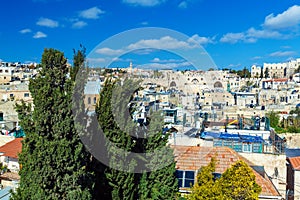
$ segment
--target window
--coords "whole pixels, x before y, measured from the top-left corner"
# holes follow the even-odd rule
[[[93,101],[94,99],[94,104],[98,103],[97,102],[97,100],[95,96],[94,98]]]
[[[91,104],[91,99],[92,98],[88,97],[88,104]]]
[[[12,93],[11,92],[10,97],[14,97],[14,94]]]
[[[24,93],[24,97],[29,97],[29,93]]]
[[[252,144],[248,143],[243,143],[243,152],[252,152]]]
[[[8,73],[8,70],[5,70],[5,73]]]
[[[179,187],[183,187],[187,188],[191,187],[194,183],[195,176],[195,172],[193,171],[189,171],[177,170],[176,173],[176,177],[178,180]]]

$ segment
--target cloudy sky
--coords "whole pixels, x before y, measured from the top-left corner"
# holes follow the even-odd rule
[[[207,52],[212,61],[211,65],[215,64],[219,68],[230,68],[235,69],[245,67],[249,67],[253,64],[261,65],[265,62],[279,62],[300,57],[300,1],[284,0],[188,0],[87,0],[83,1],[75,0],[13,0],[1,2],[0,23],[0,59],[6,61],[39,62],[44,48],[55,48],[65,52],[66,57],[72,62],[73,48],[78,49],[80,44],[84,45],[91,56],[90,61],[96,61],[100,64],[108,59],[124,62],[117,63],[122,67],[132,61],[135,66],[147,65],[155,67],[168,65],[174,67],[183,67],[188,65],[187,51],[183,57],[178,51],[203,48],[199,52],[199,58]],[[148,27],[158,27],[179,32],[186,37],[181,37],[168,31],[163,34],[152,34],[133,32],[131,37],[115,38],[115,42],[103,45],[103,41],[127,30]],[[153,49],[162,49],[164,53],[160,51],[153,51]],[[194,50],[190,55],[196,56]],[[134,51],[130,55],[129,50]],[[170,51],[166,54],[165,50]]]

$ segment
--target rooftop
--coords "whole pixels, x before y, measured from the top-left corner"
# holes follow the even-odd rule
[[[233,164],[239,160],[243,160],[250,166],[254,166],[254,164],[231,149],[227,147],[212,147],[190,146],[173,146],[176,163],[176,167],[177,169],[194,171],[198,170],[203,166],[207,166],[211,160],[212,157],[216,157],[217,162],[216,169],[216,173],[223,173]],[[251,168],[256,177],[256,181],[262,188],[261,196],[280,196],[280,194],[266,174],[262,174],[257,172],[252,168]]]
[[[0,147],[0,152],[5,154],[2,155],[5,156],[13,158],[18,158],[18,153],[20,153],[22,149],[22,145],[21,140],[22,142],[23,138],[17,138],[13,140]]]
[[[293,157],[287,158],[287,159],[292,166],[293,169],[296,170],[300,170],[300,157],[299,156],[297,157]]]

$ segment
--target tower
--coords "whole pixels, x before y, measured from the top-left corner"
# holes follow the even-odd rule
[[[130,62],[129,71],[130,69],[130,73],[131,75],[133,71],[132,70],[132,65],[133,67],[132,62]]]

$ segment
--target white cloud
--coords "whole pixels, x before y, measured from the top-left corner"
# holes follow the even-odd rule
[[[186,1],[182,1],[178,6],[178,7],[183,9],[187,8],[187,2]]]
[[[160,62],[160,59],[159,58],[155,58],[150,62]]]
[[[106,60],[103,58],[87,58],[87,61],[90,62],[95,63],[93,62],[98,63],[104,63]]]
[[[202,45],[210,43],[214,43],[215,37],[212,38],[208,37],[204,37],[200,36],[197,34],[193,35],[190,39],[189,37],[188,42],[193,43],[199,44]]]
[[[228,33],[224,35],[223,35],[221,39],[220,38],[220,42],[226,43],[230,43],[232,44],[236,43],[240,41],[243,41],[245,38],[245,34],[243,33]]]
[[[48,18],[45,18],[41,17],[37,22],[36,24],[40,26],[46,26],[44,27],[54,28],[59,26],[59,23],[58,22]]]
[[[188,62],[182,62],[178,63],[147,63],[142,65],[138,65],[137,68],[146,69],[174,69],[183,67],[187,67],[192,66],[192,64]]]
[[[165,36],[158,39],[153,39],[141,40],[128,46],[128,49],[142,49],[146,48],[165,49],[186,49],[193,48],[194,46],[194,44],[192,45],[189,43],[185,41],[180,41],[175,38],[173,38],[169,36]]]
[[[203,44],[212,43],[214,42],[212,38],[201,37],[197,35],[195,35],[185,40],[179,40],[170,36],[166,36],[156,39],[143,39],[119,49],[114,49],[107,47],[103,47],[96,50],[95,52],[99,54],[110,56],[120,55],[124,53],[131,53],[139,55],[147,55],[154,52],[162,50],[175,50],[173,49],[180,50],[195,49],[201,47],[198,45]]]
[[[263,58],[260,56],[256,56],[250,59],[253,60],[259,60]]]
[[[19,31],[21,34],[24,34],[32,32],[31,29],[30,29],[26,28],[28,29],[23,29]]]
[[[274,52],[268,55],[271,57],[282,57],[291,56],[296,54],[296,52],[292,51],[278,51]]]
[[[257,42],[258,39],[285,39],[289,37],[289,35],[284,35],[280,33],[277,31],[262,29],[263,30],[258,30],[252,27],[253,28],[249,28],[247,31],[238,33],[228,33],[222,36],[222,37],[220,40],[220,42],[227,43],[236,44],[234,43],[242,42],[249,43],[253,43]]]
[[[151,7],[159,5],[165,2],[167,0],[123,0],[123,3],[129,4],[135,6]]]
[[[33,38],[37,39],[41,38],[45,38],[48,36],[46,34],[40,31],[36,32],[33,37]]]
[[[149,24],[147,21],[145,21],[140,24],[145,26]]]
[[[79,29],[84,27],[87,26],[87,23],[83,21],[76,21],[78,22],[74,22],[72,25],[72,28]]]
[[[88,9],[87,9],[79,12],[79,16],[83,18],[90,19],[98,19],[100,15],[105,13],[105,12],[97,7],[93,7]]]
[[[248,29],[247,33],[247,37],[260,38],[282,38],[283,36],[282,34],[276,31],[268,30],[262,29],[264,30],[256,30],[255,28],[252,28]]]
[[[270,29],[281,29],[292,28],[299,25],[300,23],[300,6],[296,5],[294,5],[282,13],[279,14],[275,16],[274,13],[270,14],[271,15],[266,16],[263,26]]]
[[[99,48],[101,49],[97,49],[96,52],[97,53],[99,54],[112,56],[113,55],[118,55],[124,52],[122,51],[124,50],[118,49],[114,50],[116,49],[106,48]]]
[[[155,57],[157,58],[155,58],[149,62],[160,63],[182,63],[186,61],[183,59],[163,59],[163,60],[159,58]]]

